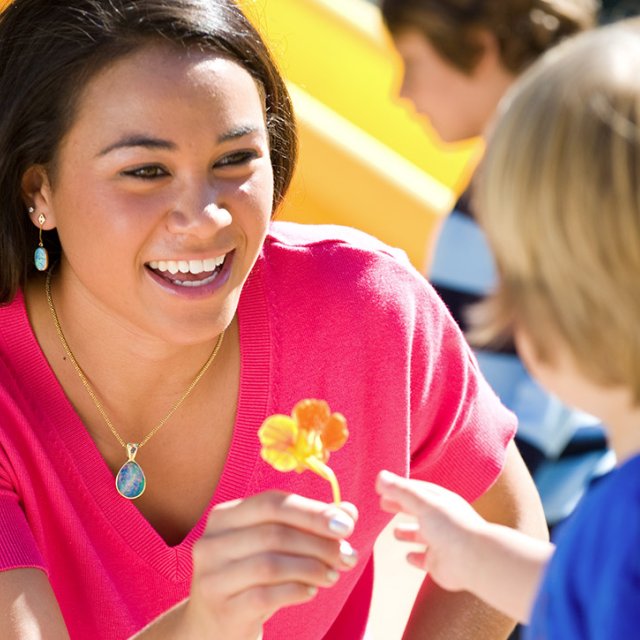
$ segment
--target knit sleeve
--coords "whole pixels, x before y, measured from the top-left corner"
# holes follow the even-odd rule
[[[8,466],[4,458],[0,453],[0,571],[21,568],[40,568],[46,572],[45,563],[37,546],[19,497],[15,491]]]
[[[514,436],[516,428],[516,417],[503,406],[480,372],[476,359],[457,325],[442,302],[428,285],[417,295],[411,349],[411,405],[412,422],[411,445],[411,476],[440,484],[472,501],[479,497],[490,487],[502,470],[507,446]]]

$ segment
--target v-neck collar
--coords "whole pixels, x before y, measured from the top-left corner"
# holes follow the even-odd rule
[[[178,582],[190,579],[192,568],[191,550],[194,542],[204,531],[208,513],[215,504],[245,496],[259,458],[258,428],[267,414],[270,385],[270,337],[265,290],[259,261],[252,271],[243,289],[238,309],[241,361],[240,385],[236,419],[228,455],[215,492],[206,510],[194,527],[178,545],[170,547],[134,505],[117,493],[113,475],[58,381],[37,342],[28,318],[23,294],[19,292],[14,302],[6,311],[19,329],[17,334],[20,338],[10,345],[15,355],[15,370],[36,389],[46,411],[52,432],[57,433],[75,471],[76,489],[90,493],[98,509],[104,516],[106,526],[117,532],[136,554],[168,579]]]

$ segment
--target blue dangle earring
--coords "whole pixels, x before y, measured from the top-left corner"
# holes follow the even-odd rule
[[[46,221],[46,217],[41,213],[37,219],[40,226],[39,231],[39,243],[34,253],[34,263],[37,270],[42,272],[47,270],[49,265],[49,258],[48,253],[43,244],[42,236],[43,226]],[[31,205],[28,210],[31,215],[35,212],[35,208]]]

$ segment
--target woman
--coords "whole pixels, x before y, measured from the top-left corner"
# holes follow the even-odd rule
[[[372,577],[371,548],[389,516],[372,508],[375,473],[384,464],[402,474],[436,480],[472,499],[485,517],[545,535],[533,487],[511,442],[514,422],[488,390],[451,319],[430,289],[397,253],[354,231],[270,222],[294,171],[295,137],[289,97],[263,43],[232,0],[15,0],[0,17],[0,161],[2,274],[0,320],[2,411],[0,422],[0,581],[0,637],[24,638],[46,625],[46,638],[257,638],[358,638],[364,635]],[[320,478],[277,472],[261,460],[257,430],[269,414],[286,412],[304,398],[322,398],[348,418],[351,437],[330,459],[349,503],[333,505]],[[505,637],[513,622],[463,596],[450,596],[427,582],[407,637],[472,626],[489,638]]]

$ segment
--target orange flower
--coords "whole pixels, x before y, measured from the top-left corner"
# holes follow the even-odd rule
[[[258,433],[262,445],[261,454],[262,458],[278,470],[283,472],[295,470],[300,473],[306,469],[310,469],[329,481],[332,487],[334,502],[340,503],[340,490],[335,474],[327,464],[331,451],[335,451],[342,447],[348,438],[346,419],[339,413],[331,413],[328,403],[322,400],[308,399],[298,402],[293,408],[291,417],[280,414],[273,415],[265,420]]]

